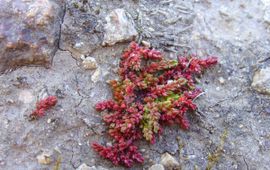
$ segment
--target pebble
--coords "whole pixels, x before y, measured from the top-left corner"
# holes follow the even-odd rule
[[[39,163],[45,165],[46,165],[50,164],[52,160],[51,159],[52,153],[48,152],[43,152],[43,153],[39,155],[36,157]]]
[[[251,83],[252,88],[261,93],[262,93],[270,95],[270,67],[266,67],[268,68],[265,68],[258,70],[254,73],[252,84]]]
[[[171,155],[168,153],[166,153],[161,156],[161,162],[159,162],[167,168],[179,168],[180,166],[179,162]]]
[[[142,41],[142,45],[149,48],[151,47],[151,43],[146,41]]]
[[[165,170],[164,166],[161,164],[155,164],[151,166],[148,170]]]
[[[98,80],[99,81],[101,73],[101,69],[99,68],[97,69],[96,69],[94,73],[91,77],[91,79],[95,84]]]
[[[219,82],[220,84],[224,84],[225,83],[225,79],[223,77],[219,77]]]
[[[91,170],[91,167],[90,167],[84,163],[80,165],[76,170]]]
[[[49,124],[53,121],[50,119],[48,119],[47,122]]]
[[[95,59],[96,58],[91,57],[87,57],[83,60],[82,64],[83,68],[87,70],[93,70],[97,68],[97,63]]]
[[[106,145],[107,147],[111,147],[112,145],[112,143],[111,142],[107,142]]]
[[[97,166],[91,166],[91,167],[84,163],[80,165],[76,170],[109,170],[105,168],[100,166],[96,167]]]

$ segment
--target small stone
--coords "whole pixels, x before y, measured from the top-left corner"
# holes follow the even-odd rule
[[[251,83],[252,88],[261,93],[262,93],[270,95],[270,67],[266,67],[268,68],[259,69],[261,70],[256,71],[253,77],[253,78],[252,85]]]
[[[228,8],[225,6],[221,6],[219,10],[220,15],[225,16],[229,16],[230,12]]]
[[[92,76],[91,75],[91,79],[95,84],[98,80],[99,81],[101,73],[101,69],[100,68],[96,69],[96,70]]]
[[[81,55],[80,59],[81,57],[81,60],[85,60],[86,58],[86,56],[85,55]]]
[[[7,102],[9,104],[14,104],[16,102],[14,100],[10,99],[8,99]]]
[[[91,170],[91,168],[84,163],[80,165],[76,170]]]
[[[220,84],[224,84],[225,83],[225,79],[223,77],[219,77],[219,82]]]
[[[180,168],[180,164],[178,162],[173,156],[168,153],[166,153],[161,156],[161,162],[159,162],[167,168]]]
[[[49,124],[53,121],[50,119],[48,119],[47,122]]]
[[[84,163],[80,165],[76,170],[107,170],[107,169],[100,166],[97,167],[95,166],[90,167]]]
[[[90,167],[88,166],[84,163],[80,165],[76,170],[90,170]]]
[[[106,145],[107,147],[111,147],[112,145],[112,143],[111,142],[107,142]]]
[[[107,23],[105,24],[104,29],[105,29],[104,40],[103,45],[110,45],[110,46],[115,44],[118,42],[122,42],[130,40],[133,40],[138,34],[137,30],[135,28],[135,24],[130,14],[123,9],[115,9],[105,18]]]
[[[149,169],[150,170],[165,170],[164,166],[161,164],[154,164],[156,165],[152,165]]]
[[[155,29],[151,27],[150,27],[147,29],[151,32],[155,32]]]
[[[96,58],[90,57],[88,57],[84,59],[82,63],[82,64],[84,68],[84,69],[88,70],[92,70],[97,68],[97,63],[95,59]]]
[[[142,41],[142,45],[149,48],[151,47],[151,43],[146,41]]]
[[[48,152],[43,152],[43,153],[37,156],[37,159],[40,164],[46,165],[50,164],[52,160],[51,159],[52,154]]]

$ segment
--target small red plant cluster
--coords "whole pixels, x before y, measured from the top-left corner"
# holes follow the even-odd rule
[[[134,144],[135,141],[143,138],[151,143],[155,143],[155,136],[162,133],[162,126],[166,124],[177,124],[183,129],[189,129],[189,122],[186,117],[187,111],[193,111],[197,108],[193,101],[202,91],[195,86],[194,77],[201,74],[204,70],[217,63],[217,58],[211,57],[204,59],[199,59],[193,56],[186,56],[188,57],[179,56],[177,60],[168,60],[163,58],[161,52],[140,46],[133,41],[127,50],[123,53],[119,67],[119,80],[112,80],[110,83],[113,93],[113,99],[101,102],[96,104],[96,111],[104,111],[103,121],[108,125],[108,134],[112,137],[114,141],[113,145],[108,147],[95,143],[92,144],[93,149],[99,153],[103,157],[110,160],[116,165],[123,165],[130,168],[134,163],[142,163],[144,160],[142,155]]]
[[[50,96],[36,103],[36,108],[30,115],[30,120],[38,119],[39,118],[45,115],[45,111],[51,108],[56,105],[57,101],[57,100],[56,96]]]

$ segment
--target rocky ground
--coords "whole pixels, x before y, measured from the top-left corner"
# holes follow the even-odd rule
[[[201,0],[99,0],[78,0],[58,1],[50,0],[28,1],[18,0],[14,1],[4,0],[1,3],[0,20],[0,69],[3,73],[0,77],[0,150],[0,169],[52,169],[61,157],[61,169],[126,169],[113,166],[110,162],[100,158],[88,145],[94,141],[110,145],[110,141],[106,136],[105,129],[100,116],[93,108],[96,102],[109,98],[111,93],[106,81],[117,77],[116,72],[120,54],[132,39],[160,50],[169,58],[175,58],[178,54],[191,53],[203,58],[210,55],[218,56],[219,64],[202,77],[199,84],[206,92],[196,100],[199,108],[196,114],[191,117],[191,128],[187,131],[183,131],[176,127],[168,127],[153,146],[143,141],[139,145],[146,160],[144,164],[133,167],[132,169],[147,169],[153,165],[152,169],[162,169],[164,162],[164,152],[173,156],[171,163],[178,164],[183,169],[204,169],[212,162],[207,155],[219,155],[220,159],[212,169],[270,169],[270,134],[269,130],[270,120],[270,45],[270,0],[233,0],[229,1]],[[34,109],[36,101],[49,95],[56,95],[59,101],[54,109],[50,110],[46,116],[36,121],[28,121],[27,117]],[[228,133],[223,145],[222,134],[227,131]],[[20,18],[15,17],[19,14]]]

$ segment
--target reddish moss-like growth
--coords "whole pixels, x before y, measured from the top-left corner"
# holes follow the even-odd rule
[[[45,111],[51,108],[56,105],[57,101],[57,100],[56,96],[50,96],[46,98],[37,102],[36,107],[36,108],[30,115],[30,120],[38,119],[39,118],[45,115]]]
[[[123,53],[119,67],[119,80],[112,80],[110,83],[113,93],[113,99],[96,104],[96,111],[106,111],[103,120],[108,126],[108,134],[113,138],[114,142],[113,146],[107,147],[102,146],[96,143],[92,144],[93,149],[99,153],[103,157],[110,160],[116,165],[122,165],[130,167],[136,162],[143,163],[143,158],[134,145],[134,141],[144,138],[151,143],[155,143],[155,136],[162,133],[162,126],[166,124],[177,124],[183,129],[189,129],[189,123],[185,114],[189,111],[193,111],[197,108],[193,101],[203,90],[196,88],[194,80],[194,76],[202,74],[204,70],[217,63],[217,58],[211,57],[203,60],[190,56],[185,57],[179,56],[177,60],[165,60],[160,52],[139,46],[133,42],[127,50]]]

